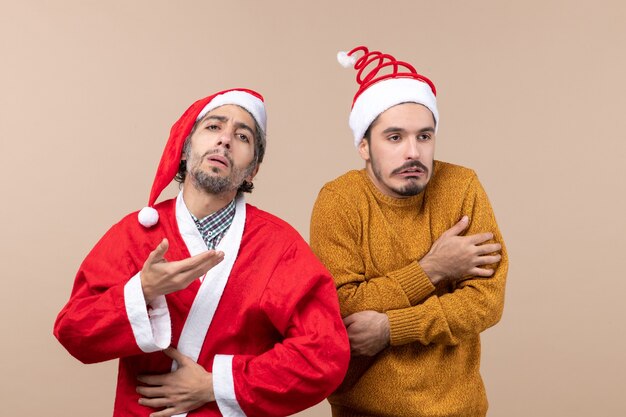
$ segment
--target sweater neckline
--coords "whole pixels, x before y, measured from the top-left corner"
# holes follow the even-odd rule
[[[388,205],[398,207],[421,206],[423,200],[424,190],[417,195],[405,198],[399,198],[388,196],[381,192],[372,181],[367,173],[365,168],[361,170],[360,169],[359,173],[365,183],[377,200],[378,200]]]

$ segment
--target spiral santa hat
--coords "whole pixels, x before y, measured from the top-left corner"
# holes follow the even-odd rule
[[[359,90],[355,94],[349,119],[349,126],[353,132],[355,146],[359,145],[372,122],[382,113],[388,109],[398,104],[411,102],[423,105],[431,111],[434,117],[436,130],[439,124],[439,116],[436,103],[436,89],[434,84],[426,77],[418,73],[413,66],[403,61],[398,61],[391,55],[376,51],[370,51],[364,46],[359,46],[347,52],[342,51],[337,54],[337,61],[346,68],[352,67],[357,71],[356,80],[359,85]]]

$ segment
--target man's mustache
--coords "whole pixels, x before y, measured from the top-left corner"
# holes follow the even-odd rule
[[[421,168],[424,172],[424,173],[428,174],[428,168],[423,164],[420,161],[414,160],[407,162],[400,167],[392,171],[392,174],[397,174],[407,169],[412,168]]]
[[[202,156],[202,160],[203,160],[210,155],[216,154],[220,154],[229,161],[230,166],[233,166],[233,161],[231,157],[229,152],[225,151],[221,153],[219,149],[215,149],[205,152]]]

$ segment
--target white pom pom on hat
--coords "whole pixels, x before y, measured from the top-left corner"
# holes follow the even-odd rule
[[[353,133],[355,146],[359,145],[372,122],[384,111],[398,104],[412,102],[424,105],[432,112],[435,122],[436,131],[439,125],[439,117],[436,100],[436,89],[432,81],[417,72],[413,66],[403,61],[396,60],[393,56],[377,51],[370,51],[364,46],[359,46],[348,52],[341,52],[337,53],[337,59],[340,64],[348,69],[352,64],[357,72],[356,80],[359,85],[359,88],[353,99],[352,107],[349,119],[349,124]],[[359,58],[355,57],[359,53],[364,54]]]
[[[345,68],[349,68],[354,66],[356,62],[356,57],[348,55],[349,54],[345,51],[341,51],[337,53],[337,60],[341,66]]]
[[[225,90],[199,100],[192,104],[172,127],[169,138],[165,146],[152,186],[147,207],[143,208],[138,214],[138,220],[141,225],[148,228],[158,223],[159,214],[153,207],[160,194],[174,178],[179,168],[184,142],[190,133],[196,121],[215,108],[229,104],[235,104],[247,110],[254,118],[262,130],[266,131],[267,120],[263,96],[252,90],[240,88]]]
[[[159,217],[157,210],[152,207],[143,207],[138,214],[138,220],[141,225],[148,228],[153,226],[158,223]]]

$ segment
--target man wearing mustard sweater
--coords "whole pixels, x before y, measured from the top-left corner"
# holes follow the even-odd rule
[[[498,322],[502,314],[508,259],[489,201],[475,173],[470,169],[434,160],[435,138],[439,120],[433,83],[408,64],[380,52],[358,47],[347,53],[340,53],[337,58],[345,67],[354,66],[360,86],[353,103],[350,124],[360,156],[365,160],[365,169],[346,173],[323,187],[314,206],[311,224],[311,247],[334,276],[345,324],[350,338],[352,357],[350,368],[342,386],[329,398],[334,416],[346,417],[355,416],[485,416],[488,401],[480,374],[480,333]]]

